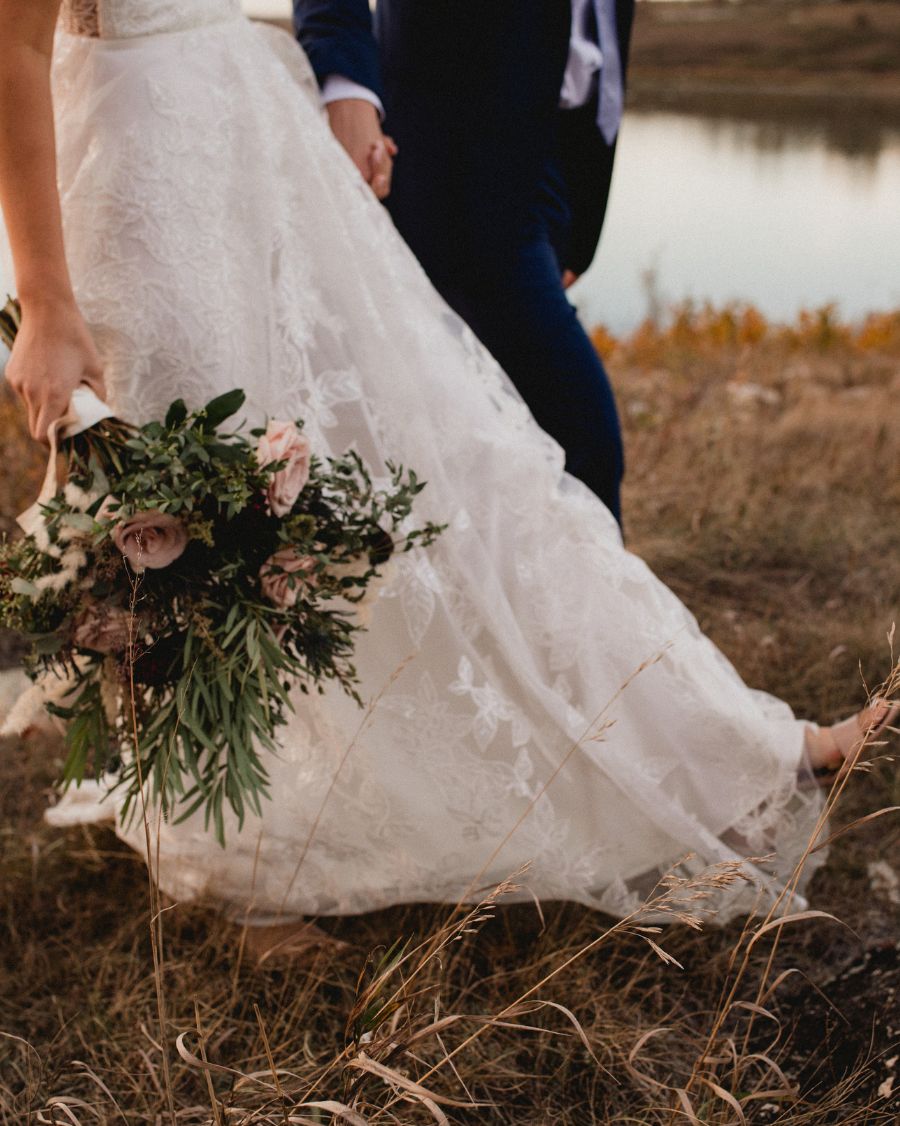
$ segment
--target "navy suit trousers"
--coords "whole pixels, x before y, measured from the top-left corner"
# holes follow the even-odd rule
[[[401,138],[401,157],[389,205],[395,222],[440,293],[473,330],[506,371],[540,424],[566,451],[566,469],[596,493],[621,523],[620,487],[624,469],[623,444],[615,399],[606,371],[561,284],[569,217],[561,171],[555,158],[547,163],[543,182],[527,217],[517,217],[514,231],[506,230],[501,238],[482,225],[476,233],[465,229],[474,209],[439,213],[445,202],[433,178],[434,166],[427,158],[427,143],[418,146]],[[423,157],[420,169],[412,153]]]

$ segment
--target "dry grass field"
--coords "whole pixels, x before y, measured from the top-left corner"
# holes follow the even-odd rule
[[[255,965],[241,947],[240,935],[207,910],[169,904],[158,918],[156,960],[151,941],[152,902],[143,865],[105,829],[52,830],[40,821],[60,752],[53,741],[39,737],[0,745],[0,1123],[207,1125],[304,1123],[679,1126],[686,1123],[862,1126],[897,1123],[900,1102],[900,817],[888,813],[840,836],[813,885],[813,908],[825,914],[761,933],[758,924],[697,931],[682,925],[652,936],[572,905],[489,907],[464,924],[444,908],[408,907],[361,918],[320,920],[322,928],[346,945],[318,947],[292,962]],[[625,341],[596,333],[620,392],[630,456],[626,509],[630,542],[680,594],[750,682],[783,696],[804,716],[829,721],[855,708],[892,668],[890,629],[900,610],[900,313],[848,328],[826,310],[779,329],[749,309],[685,309],[662,327],[648,323]],[[15,407],[1,399],[0,498],[5,526],[35,491],[40,458],[25,438]],[[900,771],[883,758],[850,778],[833,811],[834,829],[900,802]],[[662,959],[648,937],[677,961]]]

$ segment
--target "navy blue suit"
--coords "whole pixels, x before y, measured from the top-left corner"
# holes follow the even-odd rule
[[[373,21],[367,0],[294,0],[296,30],[320,81],[336,73],[378,92],[386,107],[386,129],[400,145],[388,204],[396,225],[445,299],[469,324],[509,374],[538,421],[566,450],[568,470],[589,485],[618,517],[623,460],[621,436],[614,398],[606,373],[560,284],[564,268],[581,274],[593,259],[605,211],[614,153],[596,126],[596,102],[577,110],[559,110],[559,97],[567,61],[571,16],[570,0],[379,0]],[[617,0],[617,21],[623,67],[627,56],[634,0]]]

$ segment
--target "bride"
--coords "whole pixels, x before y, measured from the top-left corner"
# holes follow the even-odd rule
[[[775,901],[821,819],[821,791],[808,782],[811,772],[836,770],[891,713],[882,702],[832,729],[797,720],[786,704],[746,687],[675,596],[623,547],[615,520],[593,495],[563,472],[563,453],[536,425],[503,373],[436,293],[326,126],[305,56],[286,34],[245,21],[238,0],[62,0],[0,0],[0,193],[24,321],[7,372],[26,405],[33,436],[43,438],[81,381],[105,395],[118,415],[139,423],[160,415],[176,396],[198,405],[237,385],[247,390],[247,423],[302,416],[322,456],[354,446],[374,471],[395,458],[427,480],[419,515],[449,524],[436,548],[402,557],[357,648],[365,710],[336,691],[314,699],[301,695],[270,769],[273,799],[220,849],[196,816],[181,825],[153,825],[154,872],[173,898],[212,898],[233,914],[262,924],[306,914],[356,913],[400,902],[466,898],[528,863],[520,897],[567,898],[621,915],[676,862],[686,871],[747,857],[747,880],[720,891],[720,919]],[[143,850],[143,826],[118,825],[121,836]]]

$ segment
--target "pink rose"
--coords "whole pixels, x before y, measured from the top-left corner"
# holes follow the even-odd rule
[[[130,635],[132,616],[129,612],[119,607],[107,607],[91,602],[79,615],[74,624],[73,642],[76,647],[97,651],[103,653],[121,652],[127,647]]]
[[[302,490],[308,482],[310,470],[311,452],[309,441],[292,422],[269,421],[265,435],[260,439],[257,449],[257,458],[260,466],[264,467],[274,462],[285,462],[284,467],[275,472],[268,489],[268,501],[273,514],[282,518],[290,512]]]
[[[317,560],[309,556],[301,555],[291,546],[279,550],[264,564],[260,571],[260,582],[263,595],[279,609],[287,609],[293,607],[298,600],[301,583],[315,584],[314,572]]]
[[[188,534],[182,523],[172,515],[152,510],[136,513],[114,528],[112,537],[116,546],[136,572],[167,567],[183,553],[188,542]]]

